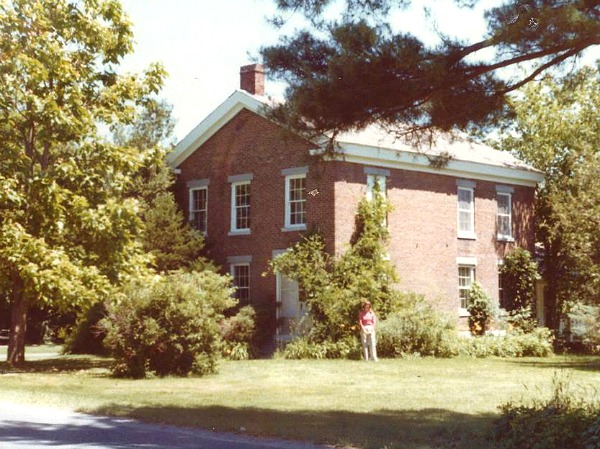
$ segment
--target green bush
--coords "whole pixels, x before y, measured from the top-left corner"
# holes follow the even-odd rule
[[[288,343],[278,354],[280,356],[286,359],[359,359],[361,355],[361,350],[360,343],[357,337],[348,337],[334,342],[330,340],[319,342],[312,341],[307,337],[299,337]]]
[[[382,357],[396,357],[410,355],[434,356],[443,357],[451,357],[458,354],[456,332],[450,322],[437,312],[433,308],[421,295],[413,294],[404,294],[401,306],[378,325],[377,340],[378,354]]]
[[[123,288],[123,292],[117,300],[107,305],[107,316],[101,323],[106,333],[105,344],[115,358],[114,375],[143,379],[149,371],[160,376],[170,375],[207,374],[215,371],[220,347],[220,323],[224,317],[223,312],[234,305],[231,295],[230,280],[211,271],[186,273],[178,272],[130,283]]]
[[[548,328],[537,328],[533,332],[526,334],[519,333],[515,334],[508,334],[504,336],[483,336],[471,338],[462,338],[460,342],[460,354],[481,358],[493,356],[500,357],[546,357],[553,354],[553,334]]]
[[[474,282],[469,293],[469,302],[467,306],[467,310],[469,313],[468,323],[470,331],[474,335],[484,335],[487,329],[488,330],[492,320],[497,316],[497,311],[491,298],[478,282]]]
[[[252,354],[251,345],[255,332],[255,324],[256,312],[252,306],[244,306],[234,315],[227,318],[221,323],[222,355],[233,360],[246,360],[250,358]]]
[[[516,404],[512,402],[500,406],[501,416],[495,426],[494,434],[497,449],[600,449],[600,404],[597,400],[589,401],[589,397],[595,397],[584,391],[576,392],[570,387],[570,378],[560,378],[555,376],[553,383],[553,393],[551,398],[545,401],[535,400],[530,404]]]

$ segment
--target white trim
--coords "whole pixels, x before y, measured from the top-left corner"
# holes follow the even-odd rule
[[[496,216],[497,238],[498,241],[510,242],[514,242],[514,238],[512,230],[513,223],[512,204],[512,193],[506,191],[502,191],[497,189],[496,195],[496,199],[497,209]],[[499,221],[500,215],[498,200],[499,196],[504,196],[508,197],[508,220],[509,234],[504,234],[500,233]]]
[[[192,209],[194,201],[193,192],[201,190],[206,190],[206,197],[205,206],[204,213],[205,211],[204,228],[204,230],[197,229],[201,232],[206,236],[208,228],[208,206],[209,196],[208,187],[208,183],[204,184],[205,185],[189,187],[188,192],[188,222],[192,223],[194,218],[193,216],[194,212],[198,212],[202,209]]]
[[[248,285],[244,288],[248,293],[247,303],[250,303],[251,283],[250,262],[237,262],[233,263],[230,263],[229,268],[230,266],[230,274],[235,284],[235,267],[239,267],[243,266],[248,267]],[[241,289],[234,284],[234,287],[236,287],[236,293]],[[242,257],[244,256],[239,256]]]
[[[301,173],[297,174],[289,174],[284,178],[285,186],[285,196],[284,201],[285,205],[284,210],[284,226],[282,229],[283,232],[307,230],[306,219],[304,223],[298,224],[291,224],[290,221],[291,216],[290,197],[290,181],[293,179],[305,179],[305,185],[304,208],[306,208],[307,203],[306,199],[306,173]],[[306,210],[304,209],[304,214],[306,214]]]
[[[205,187],[210,185],[210,180],[207,178],[203,179],[201,179],[191,180],[186,183],[187,188],[189,189],[200,188]]]
[[[308,166],[304,166],[300,167],[296,167],[283,169],[281,171],[282,176],[301,175],[305,175],[307,174],[309,170]]]
[[[476,239],[475,226],[475,196],[474,187],[468,187],[457,185],[457,238],[462,239]],[[460,191],[466,191],[470,193],[471,199],[469,203],[470,207],[469,225],[470,229],[468,230],[460,230],[460,216],[461,212],[467,212],[467,210],[460,208]]]
[[[311,155],[323,154],[324,160],[335,160],[364,165],[372,165],[380,167],[400,169],[411,171],[450,176],[461,178],[468,178],[486,181],[499,182],[530,187],[536,187],[544,178],[540,172],[533,170],[468,161],[452,160],[442,169],[432,168],[429,160],[425,155],[413,152],[385,149],[373,146],[339,143],[340,150],[334,156],[324,155],[325,151],[321,149],[309,151]]]
[[[253,180],[253,174],[251,173],[246,173],[248,174],[244,174],[234,175],[228,176],[228,182],[231,183],[243,183],[248,182],[248,183]]]
[[[231,182],[231,217],[230,230],[228,235],[246,235],[251,233],[251,227],[247,228],[237,228],[237,219],[236,196],[236,187],[242,185],[251,185],[251,183],[248,179],[247,181]],[[250,202],[252,194],[250,189]]]
[[[228,256],[227,259],[227,263],[231,265],[233,265],[248,264],[252,262],[252,255],[246,255],[244,256]]]
[[[373,175],[385,177],[389,177],[390,175],[390,171],[389,169],[385,169],[370,167],[364,167],[363,172],[368,175]]]
[[[467,256],[458,256],[460,257],[456,257],[456,261],[457,265],[470,265],[477,266],[477,257]]]
[[[176,145],[172,152],[167,155],[167,161],[171,166],[176,168],[180,165],[203,144],[228,122],[236,116],[241,110],[246,109],[264,116],[260,112],[265,106],[265,102],[245,92],[238,90],[231,95],[201,122]]]

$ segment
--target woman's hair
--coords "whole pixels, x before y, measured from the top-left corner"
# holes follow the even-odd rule
[[[363,308],[365,306],[371,306],[371,302],[368,300],[364,300],[363,304]]]

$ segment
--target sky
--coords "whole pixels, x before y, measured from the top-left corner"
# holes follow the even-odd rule
[[[274,29],[266,20],[277,12],[273,0],[121,0],[124,9],[132,20],[135,43],[134,53],[126,58],[121,66],[123,72],[142,72],[151,62],[161,62],[169,74],[160,96],[173,105],[173,115],[176,121],[175,135],[178,142],[239,87],[239,67],[258,61],[260,47],[276,43],[281,33],[288,33],[301,26],[301,16],[289,14],[286,26],[281,30]],[[481,11],[498,1],[484,0],[473,10],[457,8],[451,0],[438,0],[424,1],[414,0],[412,10],[393,16],[391,21],[396,29],[410,32],[432,45],[437,39],[432,22],[425,19],[423,5],[429,6],[437,29],[452,36],[457,36],[474,42],[485,34],[485,25]],[[281,97],[285,88],[283,84],[266,79],[266,96]]]

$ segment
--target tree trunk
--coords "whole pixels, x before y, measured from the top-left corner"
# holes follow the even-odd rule
[[[16,276],[13,276],[11,310],[11,320],[9,340],[8,344],[7,361],[10,366],[16,366],[25,362],[25,338],[28,308],[27,298],[24,296],[22,281],[17,274]]]

